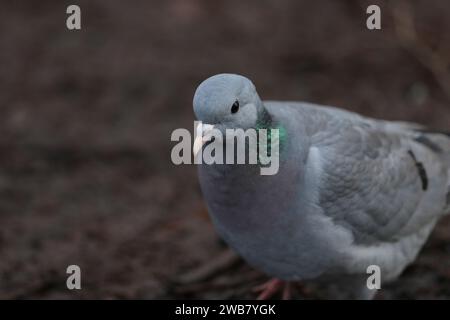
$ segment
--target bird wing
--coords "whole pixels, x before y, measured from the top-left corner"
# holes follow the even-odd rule
[[[383,241],[392,242],[415,233],[442,214],[446,203],[447,181],[447,169],[437,151],[416,137],[418,133],[407,129],[407,125],[368,119],[330,110],[325,111],[327,120],[320,122],[326,124],[312,135],[312,145],[320,149],[321,161],[321,170],[318,182],[319,204],[323,210],[334,222],[351,230],[356,244],[374,244]]]

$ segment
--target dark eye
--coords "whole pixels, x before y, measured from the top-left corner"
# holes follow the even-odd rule
[[[236,100],[232,106],[231,109],[231,113],[233,113],[233,114],[237,112],[239,109],[239,102]]]

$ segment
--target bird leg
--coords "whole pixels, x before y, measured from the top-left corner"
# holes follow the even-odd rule
[[[282,298],[284,300],[290,300],[292,296],[291,295],[291,284],[290,282],[286,282],[283,289]]]
[[[267,282],[254,288],[253,291],[256,292],[260,292],[259,297],[258,295],[257,300],[266,300],[274,296],[277,292],[282,291],[282,299],[287,300],[291,298],[291,290],[290,283],[276,278],[273,278]]]

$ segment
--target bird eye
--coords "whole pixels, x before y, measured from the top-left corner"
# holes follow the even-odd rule
[[[231,109],[231,113],[233,113],[233,114],[237,112],[239,109],[239,102],[236,100],[232,106]]]

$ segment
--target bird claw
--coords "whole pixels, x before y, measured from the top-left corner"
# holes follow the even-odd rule
[[[275,278],[273,278],[267,282],[254,288],[252,292],[260,292],[259,297],[258,295],[257,300],[265,300],[269,299],[274,296],[277,292],[282,291],[282,300],[289,300],[291,297],[291,287],[289,282],[285,281]]]

